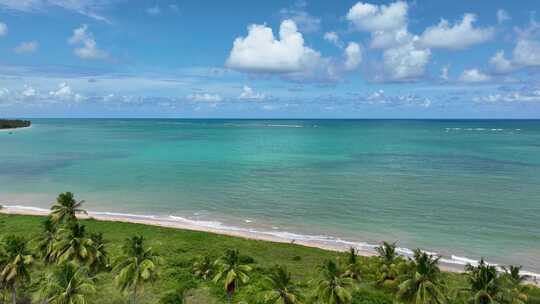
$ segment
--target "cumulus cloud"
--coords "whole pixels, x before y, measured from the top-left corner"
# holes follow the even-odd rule
[[[407,2],[399,1],[386,5],[380,5],[380,6],[367,3],[359,2],[349,9],[346,18],[348,20],[360,31],[376,32],[381,31],[391,31],[400,29],[407,25],[407,13],[408,7]]]
[[[527,67],[534,66],[540,66],[540,42],[530,39],[525,38],[523,39],[519,39],[513,51],[513,62],[519,66]]]
[[[16,47],[14,48],[14,52],[18,54],[28,53],[32,53],[38,50],[38,43],[35,41],[30,41],[28,42],[23,42]]]
[[[490,58],[490,63],[494,68],[497,73],[506,73],[512,71],[514,68],[512,62],[505,57],[505,53],[502,49],[501,51],[498,51],[495,55]]]
[[[481,83],[486,82],[491,80],[491,77],[488,75],[483,73],[477,69],[466,69],[468,70],[464,70],[462,74],[460,75],[459,80],[466,83]]]
[[[335,32],[326,32],[323,37],[324,39],[325,40],[340,48],[343,47],[343,43],[340,39],[338,34]]]
[[[383,64],[388,77],[394,81],[404,81],[416,79],[424,74],[426,65],[428,64],[431,56],[431,51],[428,49],[417,48],[417,47],[413,40],[409,43],[396,47],[385,50],[383,54]]]
[[[62,82],[58,85],[57,89],[49,92],[49,96],[54,99],[56,99],[64,101],[73,101],[78,102],[82,101],[86,99],[83,95],[73,92],[70,86],[68,86],[66,82]]]
[[[5,36],[6,36],[8,32],[8,28],[6,24],[2,22],[0,22],[0,37]]]
[[[475,28],[473,24],[476,20],[476,16],[473,14],[465,14],[462,20],[451,25],[447,20],[443,19],[435,26],[428,27],[420,37],[419,43],[425,47],[432,48],[442,48],[458,50],[461,49],[465,49],[473,45],[485,42],[491,39],[494,35],[494,28]]]
[[[191,94],[186,97],[189,100],[199,102],[207,102],[214,103],[222,101],[223,99],[219,94],[201,93],[197,93],[195,94]]]
[[[345,70],[351,71],[356,69],[360,64],[362,61],[362,50],[359,44],[354,42],[350,42],[344,51],[345,57],[345,62],[344,64]]]
[[[503,9],[498,9],[496,15],[498,23],[501,24],[505,22],[506,21],[510,20],[511,18],[507,11]]]
[[[92,33],[88,30],[88,26],[85,24],[80,27],[73,30],[73,35],[68,39],[69,44],[74,45],[78,45],[82,46],[74,49],[74,54],[83,59],[89,59],[93,60],[100,59],[108,59],[109,57],[108,53],[100,49],[99,48],[94,38]]]
[[[440,76],[439,76],[441,80],[446,81],[450,80],[449,79],[449,66],[445,66],[441,68]]]
[[[252,72],[280,73],[289,72],[297,72],[305,69],[321,60],[321,55],[316,51],[304,45],[304,40],[302,35],[298,30],[294,21],[290,20],[286,20],[281,23],[279,34],[279,38],[274,37],[272,29],[264,25],[259,25],[253,24],[248,27],[248,35],[245,37],[239,37],[235,39],[233,46],[226,64],[230,68]]]
[[[250,87],[245,85],[241,93],[238,98],[238,99],[242,100],[255,101],[261,101],[266,99],[267,97],[264,93],[260,93],[254,92],[254,90]]]
[[[483,96],[477,96],[473,98],[473,101],[479,103],[497,103],[506,102],[510,103],[515,102],[540,102],[540,89],[528,89],[527,88],[523,89],[501,94],[500,93],[496,94],[491,94]]]

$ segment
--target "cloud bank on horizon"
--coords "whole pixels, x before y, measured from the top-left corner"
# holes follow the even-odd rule
[[[462,0],[445,3],[426,1],[343,1],[330,5],[325,1],[274,1],[267,3],[241,1],[203,5],[200,1],[158,0],[150,4],[142,1],[114,0],[0,0],[0,116],[129,116],[200,117],[337,117],[528,118],[540,118],[540,22],[535,18],[535,1],[475,1],[474,5]]]

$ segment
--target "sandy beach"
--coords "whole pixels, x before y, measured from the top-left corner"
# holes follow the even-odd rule
[[[78,217],[82,219],[93,219],[103,221],[111,221],[133,223],[163,227],[205,232],[225,235],[255,240],[284,243],[291,243],[309,247],[318,248],[326,250],[341,252],[347,251],[352,246],[346,242],[340,245],[335,243],[330,244],[320,241],[310,240],[310,241],[262,233],[259,231],[253,231],[229,229],[221,229],[199,225],[191,223],[187,219],[185,222],[171,219],[161,218],[156,218],[152,216],[119,214],[89,211],[88,214],[80,214]],[[48,210],[39,208],[20,206],[3,206],[0,213],[10,214],[44,216],[48,216]],[[464,265],[446,262],[442,258],[440,264],[442,270],[453,272],[464,272]],[[357,248],[360,255],[365,256],[373,256],[377,254],[374,250],[366,250],[361,248]],[[538,285],[538,281],[529,281]]]

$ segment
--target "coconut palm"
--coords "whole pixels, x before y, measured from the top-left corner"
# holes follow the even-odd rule
[[[377,252],[383,264],[389,265],[394,263],[398,255],[397,256],[396,247],[396,243],[389,243],[385,241],[384,241],[381,246],[376,247],[375,249]]]
[[[72,262],[68,262],[63,264],[62,264],[52,271],[48,276],[45,284],[41,290],[40,298],[44,303],[53,304],[84,304],[88,303],[87,298],[89,295],[95,292],[94,280],[88,276],[88,271],[86,267],[82,267]]]
[[[2,258],[0,264],[2,267],[0,270],[0,285],[11,292],[11,299],[13,304],[17,303],[17,289],[30,281],[30,277],[29,268],[33,265],[34,259],[27,245],[27,241],[20,237],[14,236],[7,236],[2,245]]]
[[[226,290],[229,302],[231,301],[234,293],[240,284],[240,283],[245,284],[249,281],[249,277],[248,273],[251,271],[251,267],[242,263],[240,257],[238,250],[227,250],[225,254],[215,262],[216,270],[216,274],[213,279],[214,282],[218,282],[223,281],[225,290]]]
[[[303,298],[300,293],[298,285],[291,280],[291,275],[285,267],[276,265],[271,270],[267,277],[265,277],[263,284],[263,295],[262,295],[264,303],[281,304],[301,304]]]
[[[526,276],[522,276],[520,273],[522,267],[511,265],[507,267],[503,267],[504,273],[501,277],[503,288],[501,295],[503,302],[513,304],[525,304],[528,300],[527,287],[522,284],[526,279]]]
[[[351,247],[348,252],[347,260],[347,264],[344,276],[349,277],[357,281],[360,281],[362,271],[361,270],[361,266],[359,262],[357,250],[355,248]]]
[[[54,262],[54,244],[56,241],[57,226],[55,225],[50,217],[46,217],[48,218],[43,222],[43,227],[42,232],[38,235],[37,240],[37,250],[41,259],[47,264]]]
[[[144,283],[154,281],[157,276],[157,268],[161,261],[160,257],[154,253],[151,248],[146,248],[144,245],[144,240],[142,236],[134,236],[127,239],[122,247],[122,254],[117,260],[115,264],[115,271],[117,274],[115,278],[116,284],[124,291],[131,289],[132,303],[135,304],[137,300],[137,296],[143,292]]]
[[[59,264],[70,261],[74,261],[83,264],[90,264],[94,259],[94,245],[92,239],[88,238],[85,230],[85,226],[77,222],[72,222],[65,226],[59,229],[57,241],[53,245],[54,258]]]
[[[344,276],[344,270],[340,268],[338,264],[331,260],[327,260],[321,267],[321,273],[322,277],[318,283],[316,291],[316,298],[319,302],[329,304],[347,304],[352,302],[352,296],[349,288],[353,286],[353,279]]]
[[[205,255],[206,256],[201,256],[194,262],[192,270],[194,275],[205,280],[209,279],[212,275],[214,268],[213,262],[209,256]]]
[[[92,242],[92,257],[89,263],[90,272],[94,274],[100,271],[106,270],[109,266],[109,260],[108,253],[106,250],[105,243],[103,238],[103,234],[101,233],[93,233],[90,235],[90,239]]]
[[[414,253],[413,270],[404,282],[399,285],[398,296],[401,299],[409,303],[418,304],[438,304],[447,302],[443,290],[444,285],[440,277],[440,270],[438,266],[439,257],[435,257],[418,249]]]
[[[477,304],[490,304],[498,302],[497,300],[501,292],[501,282],[496,267],[488,264],[483,260],[482,258],[476,267],[470,264],[466,265],[467,276],[470,286],[469,290],[472,295],[470,301]]]
[[[85,210],[81,208],[84,202],[85,201],[81,201],[77,202],[74,197],[74,194],[70,192],[60,193],[55,204],[51,208],[51,217],[54,223],[65,223],[76,220],[76,213],[83,213],[87,214]]]

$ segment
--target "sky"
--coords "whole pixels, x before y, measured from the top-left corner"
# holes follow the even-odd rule
[[[540,118],[540,18],[535,11],[540,8],[539,1],[466,0],[442,1],[334,1],[298,0],[294,1],[122,0],[0,0],[0,117],[126,117],[247,118]]]

